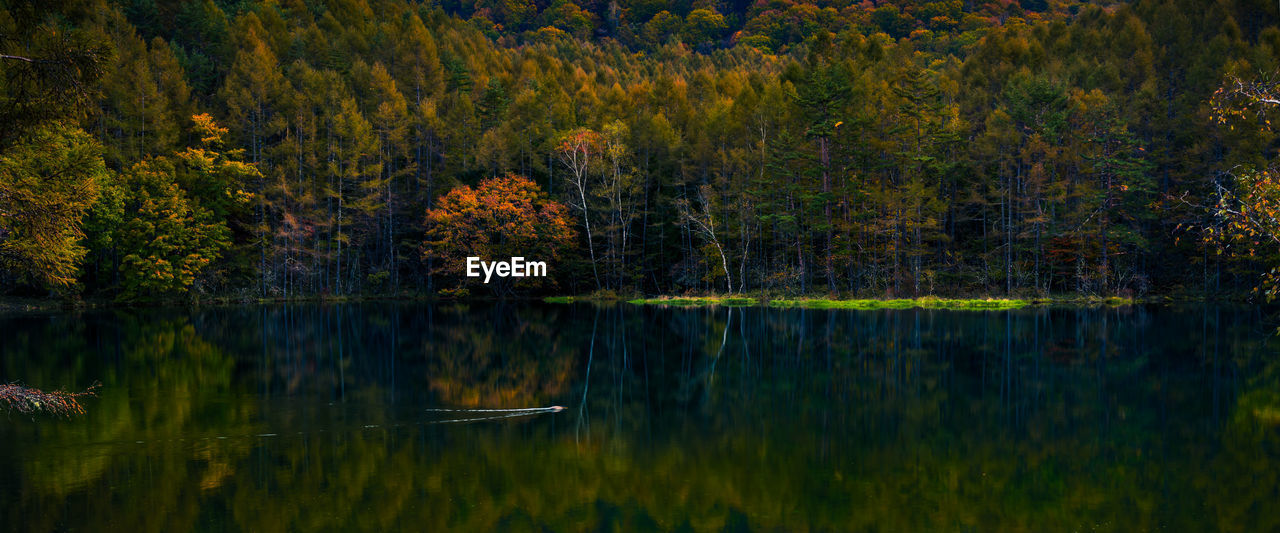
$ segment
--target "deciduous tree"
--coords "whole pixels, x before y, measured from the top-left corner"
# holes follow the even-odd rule
[[[425,256],[436,258],[437,274],[465,279],[467,257],[477,257],[486,261],[504,260],[515,256],[546,263],[550,269],[555,268],[573,246],[574,234],[567,208],[541,191],[534,182],[522,176],[510,175],[483,180],[474,188],[464,185],[454,189],[440,199],[436,207],[426,212],[427,232],[424,244]],[[506,279],[489,280],[496,292],[505,293],[517,286],[537,286],[545,281],[538,278],[525,278],[511,283]]]

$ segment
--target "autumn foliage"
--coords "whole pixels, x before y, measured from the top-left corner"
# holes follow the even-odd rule
[[[1222,174],[1223,179],[1216,180],[1212,208],[1213,222],[1202,229],[1205,242],[1227,255],[1263,263],[1261,281],[1254,289],[1273,301],[1280,292],[1280,274],[1275,267],[1280,258],[1280,175],[1275,168],[1242,165]],[[1274,114],[1280,103],[1280,83],[1273,78],[1246,80],[1233,76],[1215,92],[1210,102],[1215,122],[1233,132],[1237,124],[1269,134],[1273,131],[1268,113]]]
[[[1213,96],[1225,77],[1275,71],[1280,28],[1276,4],[1226,0],[1055,1],[1035,0],[679,3],[666,1],[436,3],[352,0],[310,10],[298,2],[196,2],[154,13],[141,2],[90,1],[73,10],[58,2],[25,2],[41,9],[0,8],[0,55],[41,59],[39,70],[17,58],[0,61],[0,173],[0,292],[140,300],[234,296],[276,298],[436,293],[460,272],[451,261],[477,246],[519,249],[512,241],[545,243],[544,235],[503,234],[493,243],[454,241],[423,214],[436,209],[458,227],[495,222],[448,212],[467,196],[479,203],[479,179],[517,173],[540,185],[581,232],[559,268],[564,290],[659,294],[720,291],[855,296],[1118,294],[1230,291],[1272,265],[1244,254],[1213,254],[1216,244],[1177,239],[1179,229],[1213,220],[1220,184],[1230,201],[1245,191],[1223,174],[1266,168],[1280,142],[1267,123],[1274,80],[1234,81]],[[101,61],[96,76],[76,57]],[[85,94],[74,98],[57,88],[75,86]],[[1225,127],[1225,115],[1253,124]]]
[[[80,415],[85,412],[80,400],[87,397],[91,397],[96,395],[97,384],[81,392],[53,391],[49,392],[10,383],[0,385],[0,406],[24,414],[40,412],[63,416]]]
[[[553,276],[557,260],[573,245],[574,237],[571,220],[565,206],[550,199],[534,182],[522,176],[509,174],[481,181],[476,187],[461,186],[449,191],[426,215],[427,230],[424,257],[437,260],[433,266],[437,273],[450,277],[465,277],[466,257],[478,257],[486,261],[505,260],[514,256],[524,256],[526,260],[546,262]],[[539,278],[525,278],[522,284],[537,285]]]

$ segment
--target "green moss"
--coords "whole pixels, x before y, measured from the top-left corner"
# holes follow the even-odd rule
[[[880,300],[869,299],[845,300],[811,299],[773,300],[769,302],[770,306],[780,308],[841,309],[873,310],[878,309],[903,309],[918,308],[960,310],[993,310],[1014,309],[1026,306],[1029,302],[1022,300],[996,299],[943,299],[935,297],[926,297],[917,299],[902,299]]]
[[[570,296],[552,296],[543,298],[544,302],[548,303],[567,304],[574,303],[576,297]]]
[[[920,307],[956,310],[997,310],[1021,308],[1030,304],[1027,300],[1015,299],[930,299],[926,298],[918,300]]]
[[[875,300],[867,299],[845,300],[817,299],[783,299],[781,300],[770,300],[769,305],[773,307],[784,308],[836,309],[898,309],[914,307],[914,301],[898,299],[892,300]]]

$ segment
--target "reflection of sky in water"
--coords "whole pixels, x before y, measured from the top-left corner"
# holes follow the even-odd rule
[[[63,420],[8,415],[0,430],[0,514],[17,530],[442,530],[721,529],[1044,530],[1112,529],[1267,530],[1279,526],[1267,509],[1278,487],[1280,376],[1270,322],[1258,309],[1225,307],[1042,309],[1001,312],[776,310],[473,304],[437,306],[367,304],[252,307],[0,316],[0,377],[44,388],[76,388],[100,380],[104,386],[81,419]]]

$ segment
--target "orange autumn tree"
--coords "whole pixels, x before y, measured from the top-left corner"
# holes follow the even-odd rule
[[[549,275],[553,273],[559,258],[573,245],[574,235],[567,209],[564,205],[550,199],[534,182],[523,176],[509,175],[482,180],[476,187],[464,186],[455,188],[438,201],[437,206],[426,212],[427,229],[424,258],[436,259],[436,273],[465,281],[467,257],[477,257],[485,261],[497,261],[519,256],[528,261],[546,261]],[[514,288],[514,282],[527,287],[543,285],[547,278],[495,278],[488,283],[497,293],[506,293]]]

